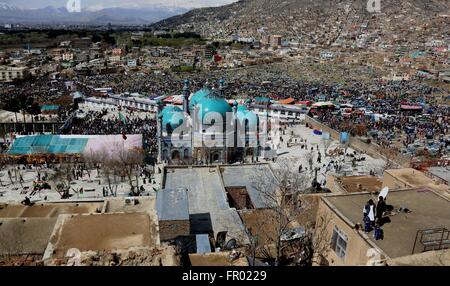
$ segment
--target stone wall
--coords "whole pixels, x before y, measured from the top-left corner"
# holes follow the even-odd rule
[[[172,240],[178,237],[179,236],[186,236],[190,234],[190,222],[187,220],[182,220],[178,221],[159,221],[159,227],[160,239],[161,241]]]

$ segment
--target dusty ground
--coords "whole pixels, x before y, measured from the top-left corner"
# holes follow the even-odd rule
[[[149,215],[142,213],[132,213],[128,214],[113,214],[67,216],[61,225],[57,226],[58,230],[55,236],[52,237],[50,242],[54,247],[54,253],[53,257],[64,257],[68,249],[75,248],[81,251],[87,251],[91,250],[98,251],[104,250],[125,249],[132,247],[151,247],[159,243],[156,221],[151,219]]]

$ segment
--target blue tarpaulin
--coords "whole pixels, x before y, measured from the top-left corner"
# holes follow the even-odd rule
[[[60,107],[57,105],[45,105],[41,106],[41,111],[58,111]]]
[[[15,139],[10,149],[6,154],[13,155],[21,155],[44,154],[79,154],[83,152],[88,140],[87,138],[62,138],[58,135],[38,135],[36,136],[30,136],[20,137]]]
[[[346,132],[341,132],[340,135],[340,143],[344,144],[349,142],[349,134]]]

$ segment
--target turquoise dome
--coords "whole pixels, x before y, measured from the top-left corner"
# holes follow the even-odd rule
[[[185,121],[184,114],[183,112],[171,112],[163,115],[163,120],[162,125],[163,123],[163,127],[166,131],[167,130],[169,126],[172,132],[174,130],[177,128],[182,125]]]
[[[160,115],[164,115],[163,116],[168,113],[175,112],[182,112],[182,109],[180,107],[171,105],[169,106],[164,107],[160,114]]]
[[[166,106],[161,112],[159,116],[160,117],[162,117],[162,124],[163,128],[167,130],[167,127],[169,123],[171,129],[173,130],[175,129],[184,123],[184,114],[182,110],[182,109],[177,106]]]
[[[247,107],[243,105],[239,105],[237,108],[237,112],[244,112],[248,111]]]
[[[244,121],[247,120],[250,127],[253,128],[257,126],[258,122],[258,118],[255,113],[252,112],[248,110],[246,106],[241,105],[239,106],[238,106],[236,114],[238,119],[241,124],[244,124]]]
[[[211,90],[205,88],[198,91],[190,98],[189,107],[190,110],[193,110],[194,106],[202,99],[210,94],[211,94]]]
[[[233,112],[231,107],[226,100],[220,97],[216,97],[208,96],[201,99],[198,103],[198,107],[200,108],[198,112],[198,115],[199,119],[203,121],[205,115],[211,112],[220,113],[224,121],[226,118],[226,113],[231,112],[229,113]]]

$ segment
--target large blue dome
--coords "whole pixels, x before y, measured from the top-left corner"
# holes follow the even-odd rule
[[[198,114],[198,118],[203,121],[205,116],[209,113],[219,113],[224,121],[226,118],[226,114],[229,112],[233,112],[231,107],[226,100],[220,97],[207,96],[203,98],[196,104],[199,108]]]
[[[207,96],[211,94],[211,90],[207,89],[208,88],[204,88],[194,93],[194,94],[190,99],[189,105],[189,109],[192,111],[195,105],[202,99]]]

